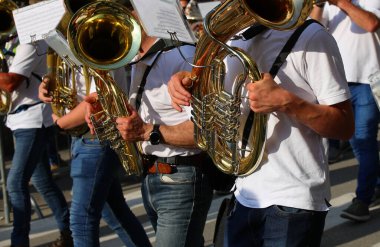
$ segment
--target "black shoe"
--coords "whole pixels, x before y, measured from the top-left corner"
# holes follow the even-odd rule
[[[358,222],[362,222],[366,221],[370,219],[369,209],[368,205],[361,201],[356,198],[354,198],[351,205],[346,209],[344,210],[340,216],[343,218],[349,219]]]
[[[329,147],[328,154],[328,163],[330,164],[335,163],[339,161],[343,158],[342,150],[339,148],[333,147]]]
[[[373,197],[372,196],[370,207],[372,207],[376,206],[380,204],[380,187],[376,187],[375,190]]]
[[[50,247],[72,247],[74,246],[73,241],[71,234],[71,231],[63,231],[60,233],[60,237],[51,244]]]
[[[350,144],[347,140],[346,142],[340,142],[339,147],[331,146],[329,147],[328,154],[328,163],[330,164],[338,162],[344,159],[344,157],[348,155],[350,153],[352,153],[352,149]]]

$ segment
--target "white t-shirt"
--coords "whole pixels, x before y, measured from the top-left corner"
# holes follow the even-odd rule
[[[139,109],[139,114],[144,122],[155,124],[176,125],[190,119],[191,115],[189,109],[179,112],[172,107],[171,103],[171,99],[168,92],[167,84],[173,74],[180,71],[191,71],[191,67],[180,55],[176,48],[171,50],[163,52],[158,58],[151,70],[147,78],[141,100],[141,105]],[[189,156],[201,152],[197,149],[189,149],[171,146],[164,144],[152,145],[146,140],[142,145],[143,152],[161,157],[169,157],[177,155]],[[153,55],[132,66],[131,76],[132,80],[130,90],[130,102],[134,107],[136,102],[137,90],[140,85],[143,75],[147,66],[152,64],[157,55]],[[187,45],[180,47],[182,53],[189,63],[193,61],[195,47]],[[140,59],[136,56],[135,60]]]
[[[257,171],[245,177],[239,177],[236,182],[236,189],[235,194],[238,201],[245,206],[252,208],[263,208],[273,205],[280,205],[305,209],[323,211],[328,209],[325,200],[330,200],[330,193],[328,169],[326,154],[326,140],[312,130],[285,114],[280,112],[269,114],[266,137],[265,155]],[[286,89],[309,102],[327,105],[332,105],[346,100],[350,97],[341,59],[335,40],[319,24],[312,24],[304,31],[275,78],[276,82]],[[269,72],[274,60],[289,38],[293,31],[281,31],[269,30],[248,41],[235,41],[231,44],[242,48],[257,62],[259,71],[264,72]],[[227,73],[236,71],[235,64],[230,64]]]
[[[348,15],[347,15],[336,6],[327,3],[324,8],[322,22],[337,41],[342,57],[346,73],[347,82],[352,82],[369,83],[368,78],[372,73],[380,70],[380,29],[373,33],[365,31],[353,22]],[[380,18],[380,1],[368,0],[352,0],[352,4],[359,6],[364,9],[371,12]]]
[[[85,73],[81,72],[83,73],[76,73],[75,76],[75,80],[77,92],[77,96],[78,102],[81,102],[87,94],[87,91],[88,91],[89,94],[95,92],[96,92],[95,82],[92,76],[90,76],[90,86],[89,90],[87,90],[86,85],[85,79],[83,75]],[[126,68],[122,67],[117,69],[110,71],[111,76],[113,77],[116,83],[125,94],[127,91],[127,81],[125,69]]]
[[[38,97],[38,88],[41,82],[39,79],[32,75],[32,72],[41,77],[46,74],[47,65],[46,62],[46,58],[47,46],[45,42],[40,41],[35,44],[21,44],[17,47],[15,56],[9,69],[9,72],[16,73],[24,76],[29,79],[29,86],[25,79],[21,84],[12,94],[12,105],[11,112],[15,111],[20,105],[30,105],[37,104],[30,107],[26,110],[13,114],[9,114],[7,117],[6,126],[12,130],[24,128],[40,128],[44,125],[46,127],[51,126],[53,122],[51,115],[52,111],[50,106],[43,103],[35,104],[40,101]]]

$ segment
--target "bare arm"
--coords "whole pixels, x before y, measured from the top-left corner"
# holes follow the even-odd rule
[[[310,17],[315,20],[320,21],[322,20],[323,7],[322,7],[315,5],[314,6],[310,14]]]
[[[306,101],[286,90],[277,84],[268,73],[265,73],[262,80],[246,85],[249,92],[249,98],[250,108],[256,112],[269,113],[277,111],[285,113],[316,132],[323,137],[335,139],[348,140],[354,134],[354,119],[351,104],[349,100],[333,105],[324,105],[314,104]]]
[[[0,71],[0,89],[10,93],[17,89],[26,78],[22,75],[21,75],[14,73],[8,72],[10,73],[1,73]]]
[[[328,2],[332,5],[334,5],[341,9],[345,13],[349,16],[354,23],[360,27],[368,32],[375,32],[380,26],[380,21],[378,17],[374,14],[361,8],[361,7],[355,5],[349,0],[329,0]],[[320,7],[315,6],[310,14],[311,18],[316,20],[321,21],[322,14],[323,8],[318,8]]]
[[[153,124],[144,122],[130,105],[129,108],[130,116],[126,117],[120,117],[116,119],[117,127],[122,136],[124,140],[129,141],[148,141],[150,133],[153,129]],[[160,125],[160,131],[162,135],[162,142],[169,145],[184,147],[195,147],[194,139],[193,135],[194,129],[193,123],[189,120],[176,125],[171,126],[165,125]]]
[[[84,101],[80,103],[75,107],[75,108],[68,113],[63,116],[59,118],[55,115],[53,113],[53,119],[60,128],[65,129],[70,129],[81,125],[87,122],[85,120],[86,108],[88,103]]]
[[[379,18],[377,18],[377,16],[372,13],[361,8],[353,4],[352,3],[351,1],[347,0],[329,0],[330,4],[336,5],[338,7],[343,11],[350,17],[352,21],[365,30],[369,32],[374,32],[379,28],[380,22]]]

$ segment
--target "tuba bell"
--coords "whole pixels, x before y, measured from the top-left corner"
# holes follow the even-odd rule
[[[239,176],[249,175],[257,169],[262,159],[266,140],[267,114],[255,113],[251,129],[243,134],[239,133],[239,128],[245,124],[241,122],[241,90],[243,85],[247,80],[254,81],[262,78],[255,62],[243,51],[224,44],[236,34],[248,27],[259,23],[273,29],[284,30],[295,28],[305,21],[313,7],[314,1],[308,0],[227,0],[208,13],[204,21],[204,31],[197,44],[194,62],[197,66],[191,71],[194,82],[192,103],[195,141],[198,147],[208,152],[218,169],[227,174]],[[243,65],[243,71],[235,77],[233,92],[228,92],[224,89],[225,67],[223,60],[227,55],[236,56]],[[248,140],[247,147],[241,147],[242,140]]]
[[[117,153],[124,168],[127,174],[141,175],[143,171],[142,158],[138,144],[124,141],[116,127],[115,117],[129,116],[130,114],[127,109],[128,99],[124,92],[118,87],[108,72],[108,70],[119,68],[130,62],[137,53],[141,42],[141,30],[139,24],[134,18],[129,10],[122,5],[109,1],[99,1],[85,6],[75,13],[70,22],[67,33],[69,45],[74,54],[81,62],[89,67],[90,74],[94,76],[99,101],[103,110],[90,116],[97,136],[100,141],[109,141],[111,147]]]
[[[18,7],[13,1],[9,0],[0,0],[0,39],[0,55],[0,72],[8,72],[8,62],[7,64],[6,54],[3,53],[3,48],[5,44],[9,37],[14,34],[16,30],[14,21],[12,11],[18,8]],[[12,103],[11,94],[5,91],[0,90],[0,115],[6,115],[11,109]]]

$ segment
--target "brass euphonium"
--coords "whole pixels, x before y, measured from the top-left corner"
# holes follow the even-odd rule
[[[53,49],[49,48],[47,56],[47,71],[50,76],[51,80],[49,84],[49,93],[53,100],[51,104],[53,113],[59,117],[64,116],[68,111],[73,109],[78,105],[76,84],[75,77],[75,73],[71,73],[75,70],[72,65],[64,61]],[[93,0],[64,0],[65,12],[57,28],[62,34],[66,35],[68,25],[70,20],[74,13],[84,6],[95,1]],[[74,136],[78,136],[88,131],[87,123],[64,131],[67,133]],[[86,90],[89,90],[89,81],[90,79],[87,75],[86,80]]]
[[[18,7],[13,1],[9,0],[0,0],[0,37],[7,41],[7,37],[15,33],[15,25],[12,12],[14,10]],[[11,94],[5,91],[0,90],[0,115],[4,115],[8,113],[11,109],[12,103]],[[0,72],[8,72],[8,66],[6,56],[3,52],[2,49],[5,43],[0,40],[0,68]]]
[[[88,65],[90,72],[95,78],[95,83],[99,101],[103,110],[92,115],[91,118],[97,136],[100,141],[109,141],[111,146],[117,153],[125,170],[128,174],[141,175],[143,171],[142,158],[137,143],[129,142],[124,141],[116,127],[115,118],[130,115],[127,109],[128,99],[126,94],[117,86],[115,82],[109,74],[108,70],[119,68],[130,62],[137,53],[140,46],[141,38],[141,30],[139,24],[133,17],[130,11],[123,6],[114,2],[106,1],[100,1],[87,5],[74,14],[70,22],[68,29],[68,42],[74,54],[82,63]]]
[[[237,33],[254,24],[259,23],[273,29],[284,30],[295,28],[304,22],[310,13],[314,2],[310,0],[227,0],[208,13],[204,21],[204,32],[197,44],[194,64],[199,66],[191,70],[194,83],[192,104],[193,110],[193,120],[195,127],[195,141],[200,149],[207,150],[216,165],[222,172],[239,176],[249,175],[257,169],[262,159],[266,140],[267,114],[255,113],[252,126],[248,134],[244,135],[239,133],[239,127],[245,123],[240,123],[241,113],[241,90],[243,85],[247,80],[252,81],[259,80],[261,76],[254,61],[243,51],[224,44]],[[244,67],[242,73],[236,76],[233,91],[228,93],[224,88],[225,68],[223,61],[228,54],[237,57]],[[247,146],[242,148],[241,144],[243,139],[248,140]]]

